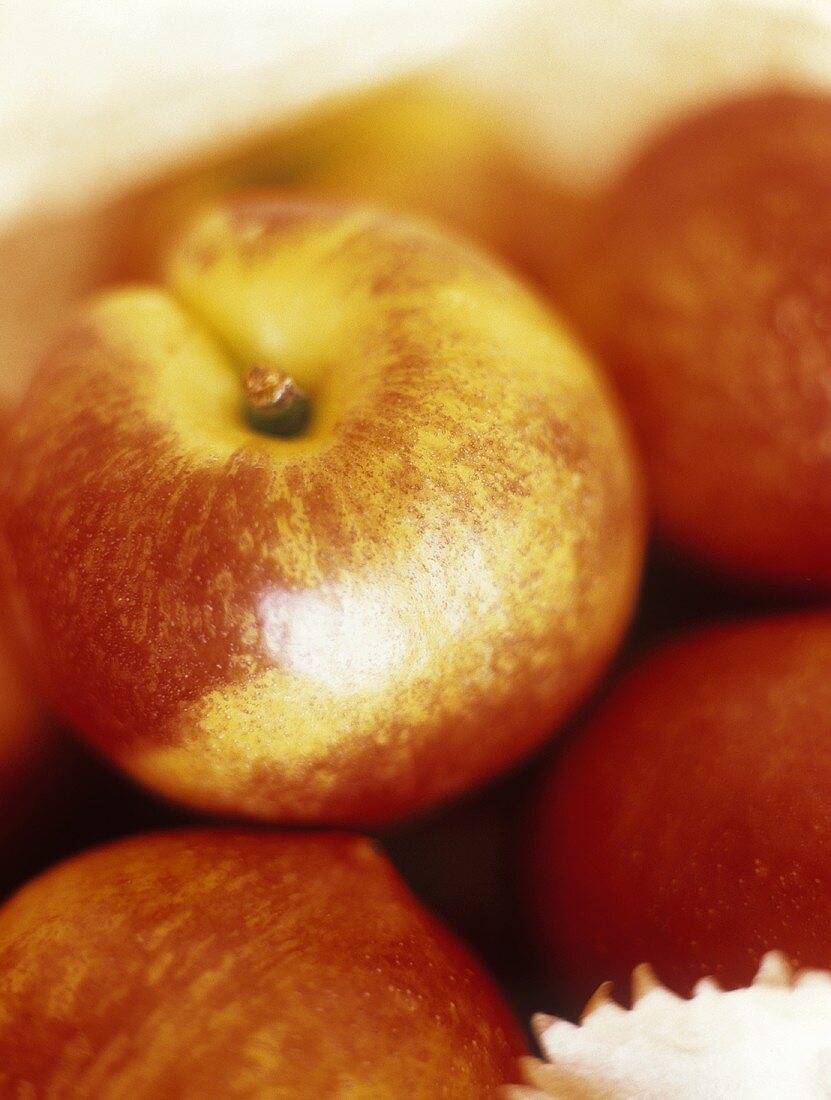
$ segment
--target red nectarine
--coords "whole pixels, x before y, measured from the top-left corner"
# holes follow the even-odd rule
[[[385,860],[365,839],[341,835],[282,835],[207,831],[142,836],[76,857],[28,885],[0,911],[0,1094],[10,1097],[37,1096],[189,1100],[247,1098],[298,1100],[485,1099],[516,1076],[516,1056],[525,1046],[505,1006],[476,960],[420,907]]]
[[[831,96],[792,92],[771,92],[719,105],[677,126],[654,142],[603,199],[574,266],[563,274],[561,298],[608,365],[632,416],[647,464],[657,521],[665,536],[690,555],[731,574],[788,585],[831,587],[831,104]]]
[[[551,960],[581,1001],[604,980],[625,981],[635,964],[650,961],[661,979],[685,995],[695,980],[709,974],[730,985],[747,984],[764,952],[779,948],[797,965],[831,968],[831,685],[831,613],[805,613],[705,629],[658,650],[623,678],[599,711],[565,749],[544,786],[533,842],[532,885],[534,919]]]

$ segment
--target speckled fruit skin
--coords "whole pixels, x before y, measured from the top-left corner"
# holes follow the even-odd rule
[[[642,550],[641,501],[628,439],[613,403],[590,363],[539,303],[479,253],[429,227],[361,209],[294,203],[264,194],[235,200],[201,218],[170,259],[167,287],[118,290],[91,305],[65,333],[33,384],[12,431],[0,496],[4,556],[20,630],[60,711],[104,752],[159,791],[202,808],[294,821],[380,822],[428,806],[496,773],[541,742],[596,680],[617,643],[633,603]],[[311,393],[316,413],[308,433],[293,440],[267,438],[245,427],[239,372],[256,362],[279,366]]]
[[[485,1100],[496,1095],[499,1084],[516,1079],[516,1055],[525,1049],[515,1024],[483,969],[413,898],[384,857],[364,838],[345,835],[284,835],[208,830],[140,836],[76,857],[29,884],[0,911],[0,1090],[4,1096],[94,1097],[98,1100],[204,1100],[209,1097],[281,1100]]]
[[[608,366],[631,413],[646,462],[657,522],[666,537],[690,556],[727,573],[764,582],[827,589],[831,586],[831,256],[831,97],[782,90],[716,106],[669,131],[652,144],[601,201],[574,263],[565,272],[558,296]]]
[[[626,988],[632,966],[648,960],[665,983],[686,996],[695,980],[709,974],[731,986],[748,984],[764,951],[779,948],[799,966],[831,967],[831,642],[831,613],[812,613],[707,628],[656,651],[624,677],[597,714],[565,750],[544,785],[533,836],[531,888],[533,919],[551,962],[580,1001],[608,978]]]

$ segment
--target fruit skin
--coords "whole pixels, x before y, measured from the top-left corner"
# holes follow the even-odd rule
[[[831,293],[827,259],[831,246],[831,96],[775,91],[714,106],[661,135],[601,200],[573,264],[566,267],[558,298],[608,367],[631,414],[646,463],[657,523],[666,538],[689,556],[730,575],[779,585],[828,589],[831,584],[831,392]]]
[[[0,898],[21,866],[26,864],[37,837],[48,825],[53,798],[63,786],[62,767],[66,762],[56,730],[47,717],[9,635],[7,595],[0,587]],[[0,440],[8,430],[10,410],[6,402],[0,402]]]
[[[193,165],[147,189],[135,202],[121,254],[124,275],[131,278],[155,276],[168,244],[199,208],[216,202],[229,193],[254,186],[281,188],[288,196],[299,191],[337,201],[359,201],[403,213],[426,215],[480,242],[530,276],[544,273],[581,208],[577,198],[541,179],[519,161],[488,107],[439,80],[419,78],[389,85],[360,96],[337,100],[330,106],[258,140],[255,145],[224,152],[223,157]]]
[[[25,832],[32,819],[44,811],[43,802],[57,782],[50,766],[55,736],[31,687],[26,682],[15,658],[5,630],[0,629],[0,866],[9,860],[8,845],[25,843]],[[0,873],[0,892],[4,876]]]
[[[59,1095],[194,1100],[215,1096],[278,1100],[436,1098],[483,1100],[516,1076],[516,1055],[526,1049],[514,1022],[486,974],[465,948],[420,907],[385,859],[365,838],[331,834],[297,835],[199,830],[138,837],[75,857],[25,887],[0,913],[0,1082],[4,1095],[45,1094],[53,1087]]]
[[[632,967],[648,960],[662,981],[686,996],[695,980],[710,974],[730,987],[748,984],[760,957],[769,949],[780,949],[798,966],[831,968],[831,921],[828,908],[831,872],[831,613],[804,613],[703,629],[656,651],[624,677],[585,728],[568,745],[544,783],[533,831],[530,883],[534,924],[549,960],[579,1003],[607,978],[626,988]]]
[[[199,807],[293,821],[379,822],[426,807],[495,774],[539,743],[595,681],[618,641],[633,602],[644,537],[639,486],[626,432],[602,382],[577,347],[536,301],[479,253],[424,226],[361,209],[286,202],[267,194],[233,201],[199,220],[169,262],[169,289],[141,288],[116,292],[96,302],[68,329],[34,382],[13,428],[0,496],[5,563],[15,592],[18,623],[59,710],[100,749],[157,790]],[[257,363],[276,364],[312,394],[316,412],[308,434],[289,441],[258,436],[242,422],[239,370]]]

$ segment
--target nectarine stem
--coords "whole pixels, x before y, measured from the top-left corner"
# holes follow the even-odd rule
[[[289,437],[299,434],[308,425],[311,409],[310,396],[302,391],[289,376],[262,366],[254,366],[248,370],[244,380],[246,419],[251,427],[262,433],[282,437]]]

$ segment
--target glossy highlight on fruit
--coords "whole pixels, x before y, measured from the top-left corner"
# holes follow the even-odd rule
[[[360,208],[293,202],[262,193],[229,201],[200,218],[170,257],[166,286],[120,289],[93,302],[65,332],[31,387],[11,433],[0,495],[3,553],[23,637],[59,710],[100,749],[157,790],[198,807],[290,821],[378,822],[401,816],[462,791],[522,757],[556,726],[598,677],[621,635],[633,601],[642,551],[642,502],[627,434],[603,382],[569,336],[536,300],[478,252],[428,226]],[[281,440],[250,429],[243,410],[243,377],[256,366],[288,375],[312,400],[308,429]]]
[[[226,1098],[301,1100],[437,1100],[485,1100],[516,1075],[515,1057],[525,1048],[514,1022],[486,974],[465,948],[420,907],[385,859],[364,838],[334,834],[293,835],[205,830],[140,836],[76,857],[33,881],[0,911],[0,1091],[4,1096],[51,1095],[140,1100]]]
[[[831,614],[818,612],[770,617],[700,630],[656,651],[628,673],[565,750],[543,785],[533,834],[530,885],[534,923],[546,957],[577,1000],[583,1000],[603,981],[625,982],[632,968],[648,959],[662,982],[685,996],[697,979],[711,975],[728,987],[748,984],[759,958],[768,950],[780,950],[797,967],[831,968],[831,921],[828,906],[831,876]]]
[[[776,90],[718,104],[669,130],[652,143],[602,199],[574,264],[564,273],[558,297],[608,367],[631,414],[646,462],[657,522],[665,537],[691,557],[732,576],[785,586],[828,589],[831,580],[831,95]]]

